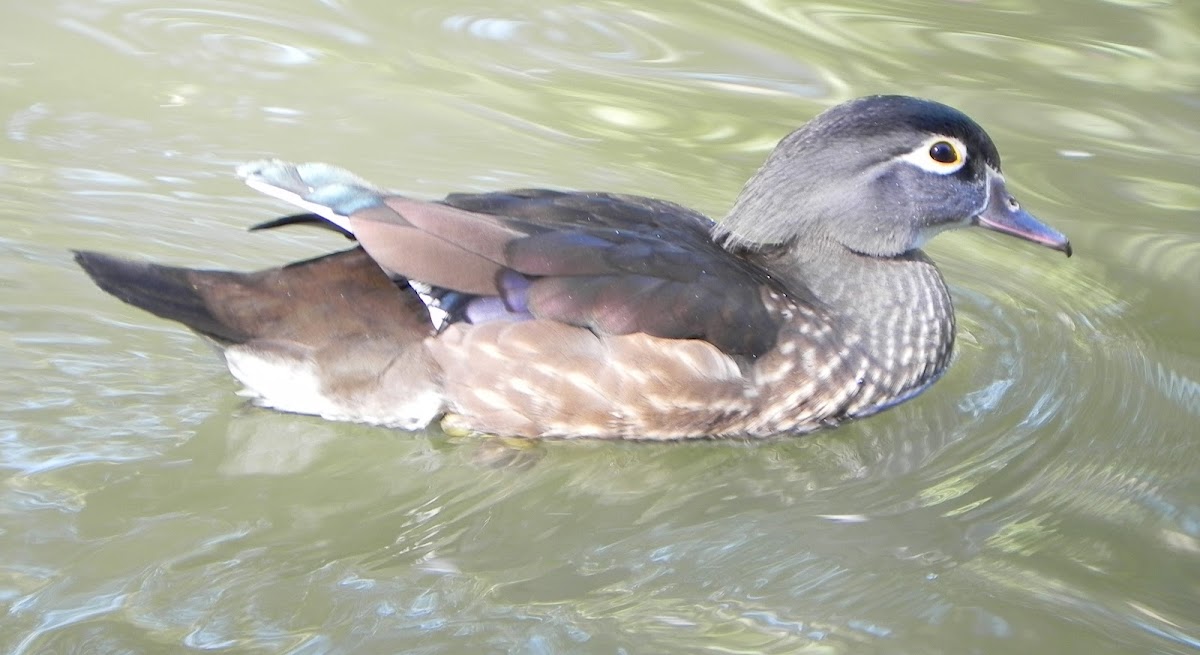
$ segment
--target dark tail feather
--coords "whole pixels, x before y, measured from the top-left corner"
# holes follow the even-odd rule
[[[253,336],[234,326],[226,324],[213,314],[205,298],[199,293],[190,276],[194,271],[188,269],[123,259],[91,251],[75,251],[75,260],[101,289],[126,303],[140,308],[163,318],[179,322],[200,333],[226,343],[242,343]]]
[[[126,260],[94,252],[76,251],[75,259],[100,288],[123,301],[166,319],[177,321],[198,332],[227,344],[240,344],[255,339],[284,340],[319,348],[338,341],[369,336],[397,345],[424,338],[433,331],[427,307],[406,281],[393,282],[360,247],[276,268],[247,273],[179,268]]]
[[[250,227],[248,231],[259,231],[293,225],[308,225],[329,230],[336,232],[349,239],[354,240],[354,235],[343,228],[314,213],[303,213],[284,216],[257,224]]]

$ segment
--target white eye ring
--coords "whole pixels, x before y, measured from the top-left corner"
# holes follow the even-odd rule
[[[953,174],[961,169],[965,164],[968,157],[968,151],[965,145],[959,138],[943,135],[933,135],[911,151],[902,155],[898,159],[905,161],[925,171],[943,175]],[[944,162],[934,158],[933,153],[936,146],[940,150],[944,151],[947,145],[955,157],[952,161]]]

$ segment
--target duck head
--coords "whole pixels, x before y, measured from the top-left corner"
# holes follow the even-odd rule
[[[854,253],[889,258],[921,247],[927,240],[943,230],[975,225],[1071,254],[1068,238],[1025,211],[1006,188],[998,151],[987,133],[964,113],[940,103],[904,96],[869,96],[832,107],[783,139],[744,188],[728,217],[717,227],[717,234],[728,246],[757,247],[794,242],[838,244]]]

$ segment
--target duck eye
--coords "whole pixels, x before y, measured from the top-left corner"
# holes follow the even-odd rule
[[[938,141],[931,145],[928,152],[930,158],[937,162],[948,165],[957,163],[961,160],[958,150],[950,143],[946,141]]]
[[[961,171],[965,165],[968,152],[966,145],[958,139],[947,135],[937,135],[932,137],[896,158],[929,173],[940,175],[950,175]]]

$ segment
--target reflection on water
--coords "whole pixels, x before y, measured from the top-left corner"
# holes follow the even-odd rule
[[[1200,19],[1188,2],[908,2],[526,3],[522,7],[371,2],[238,4],[206,0],[187,8],[67,1],[24,10],[2,49],[4,151],[0,155],[0,457],[1,645],[7,652],[152,652],[190,647],[243,652],[890,652],[1186,652],[1200,647],[1200,487],[1194,426],[1200,411],[1200,195],[1197,191]],[[1005,173],[1027,207],[1071,235],[1078,252],[1068,263],[1023,245],[981,234],[947,234],[930,247],[951,285],[959,315],[958,354],[945,380],[914,402],[832,432],[762,444],[520,444],[434,434],[406,435],[244,407],[221,364],[198,339],[102,296],[69,264],[68,247],[144,253],[147,258],[244,270],[329,250],[325,234],[242,235],[241,229],[279,210],[233,183],[233,164],[270,155],[335,161],[414,195],[538,185],[607,189],[669,197],[719,216],[777,139],[827,105],[871,92],[918,93],[960,106],[990,129],[1006,156]]]

